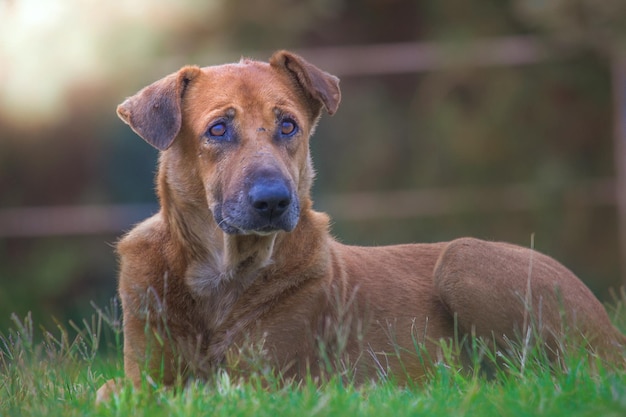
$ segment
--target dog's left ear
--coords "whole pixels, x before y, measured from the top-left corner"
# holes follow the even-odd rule
[[[332,75],[319,69],[299,56],[290,52],[284,50],[275,52],[271,57],[269,61],[271,66],[279,69],[287,70],[296,80],[303,89],[310,99],[324,106],[328,113],[331,115],[335,113],[341,99],[341,93],[339,87],[339,79]]]
[[[117,115],[133,129],[137,134],[154,147],[162,151],[169,148],[178,134],[182,124],[181,103],[186,88],[190,81],[201,72],[200,67],[188,66],[146,87],[133,96],[128,98],[117,107]]]

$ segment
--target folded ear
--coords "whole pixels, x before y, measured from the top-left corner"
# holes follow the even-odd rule
[[[284,50],[275,52],[269,60],[271,66],[280,70],[287,70],[295,79],[308,96],[308,98],[314,101],[318,106],[317,110],[318,112],[322,104],[330,115],[335,113],[341,99],[341,93],[339,87],[339,79],[332,75],[319,69],[299,56],[290,52]]]
[[[117,107],[117,115],[140,136],[150,144],[161,151],[169,148],[180,131],[182,121],[181,108],[181,101],[188,83],[200,73],[200,67],[188,66],[146,87],[133,96],[128,98]]]

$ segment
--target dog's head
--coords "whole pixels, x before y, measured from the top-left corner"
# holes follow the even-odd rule
[[[297,225],[302,205],[307,204],[313,175],[307,144],[324,107],[329,114],[336,112],[340,99],[339,82],[337,78],[317,68],[296,55],[285,51],[278,51],[271,57],[269,63],[245,60],[238,63],[204,68],[186,67],[150,85],[122,103],[117,110],[119,116],[140,136],[153,146],[162,151],[160,168],[173,189],[189,205],[203,196],[218,226],[227,234],[269,234],[280,230],[291,231]]]

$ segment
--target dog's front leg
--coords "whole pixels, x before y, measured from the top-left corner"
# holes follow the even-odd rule
[[[177,375],[170,332],[164,323],[151,320],[143,320],[138,317],[129,317],[124,313],[124,369],[126,377],[132,382],[135,387],[140,387],[145,380],[150,386],[161,382],[166,385],[173,385]]]
[[[176,364],[172,336],[166,322],[160,317],[155,318],[139,316],[130,309],[124,309],[123,320],[124,324],[124,369],[125,377],[138,389],[145,384],[154,387],[161,383],[167,386],[175,384],[177,376],[182,375],[180,363]],[[108,401],[112,396],[119,392],[123,385],[122,381],[115,379],[111,379],[98,389],[96,396],[96,403]]]

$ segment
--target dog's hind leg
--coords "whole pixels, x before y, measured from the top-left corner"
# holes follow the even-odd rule
[[[604,308],[588,288],[570,271],[552,258],[529,249],[502,243],[489,242],[468,238],[451,241],[442,251],[434,270],[434,285],[450,314],[454,315],[461,334],[472,334],[483,338],[494,339],[498,346],[505,349],[510,346],[510,341],[521,341],[530,336],[546,345],[548,354],[553,358],[570,343],[577,346],[582,344],[604,357],[621,358],[624,338],[613,326]]]

